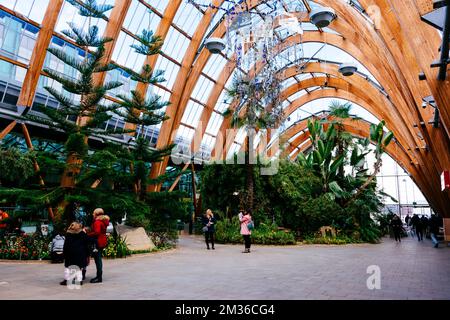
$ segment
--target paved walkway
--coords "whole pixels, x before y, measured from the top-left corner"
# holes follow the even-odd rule
[[[84,284],[80,290],[71,290],[58,284],[62,277],[64,267],[60,264],[0,262],[0,299],[176,299],[246,299],[274,299],[278,300],[303,299],[450,299],[450,248],[433,249],[429,240],[420,243],[410,237],[399,244],[387,238],[381,244],[373,245],[368,244],[337,246],[314,245],[281,247],[265,246],[253,246],[251,254],[241,254],[242,246],[232,245],[216,245],[216,250],[207,250],[200,236],[182,236],[177,249],[166,252],[134,256],[126,259],[108,260],[104,262],[104,284]],[[380,290],[368,290],[366,282],[368,277],[367,268],[372,265],[379,266],[381,273]],[[87,276],[88,280],[95,275],[95,266],[92,260]]]

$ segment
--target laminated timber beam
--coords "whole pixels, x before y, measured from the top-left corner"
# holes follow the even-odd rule
[[[395,132],[397,138],[401,140],[403,145],[410,147],[415,145],[415,143],[406,127],[402,125],[402,121],[396,113],[392,104],[381,92],[361,76],[356,75],[345,79],[321,77],[308,79],[292,85],[283,91],[281,100],[285,99],[299,91],[305,88],[320,86],[338,88],[364,97],[368,95],[368,105],[373,106],[368,110],[378,118],[385,119],[388,127]],[[309,63],[303,72],[325,73],[339,77],[338,67],[335,65],[320,63]],[[297,67],[290,67],[284,71],[280,81],[291,77],[299,73]],[[229,128],[230,118],[224,120],[223,129]],[[224,150],[227,151],[234,140],[228,141]],[[220,150],[220,146],[216,146],[216,150]]]
[[[182,2],[182,0],[171,0],[167,6],[157,28],[155,32],[155,36],[159,36],[163,40],[165,39],[169,31],[171,25],[176,14],[178,9]],[[148,64],[151,68],[153,70],[156,64],[159,54],[156,54],[151,56],[147,56],[145,61],[144,66]],[[146,83],[138,82],[135,90],[143,96],[145,96],[148,88],[148,84]],[[134,129],[137,127],[131,123],[129,127]]]
[[[109,38],[113,39],[113,40],[105,44],[105,52],[101,62],[105,64],[110,63],[114,49],[120,34],[121,29],[132,1],[133,0],[115,0],[114,7],[111,12],[106,28],[103,34],[103,38]],[[106,72],[102,72],[100,73],[96,73],[94,77],[94,82],[97,84],[103,84],[106,76]]]
[[[169,100],[171,104],[166,108],[166,115],[170,118],[163,122],[161,128],[157,141],[156,148],[159,149],[171,143],[173,139],[173,134],[182,117],[182,112],[180,111],[179,104],[181,98],[191,71],[192,66],[195,60],[202,41],[217,10],[211,7],[206,10],[204,15],[199,23],[190,43],[183,58],[180,69],[178,72],[172,93]],[[164,173],[168,163],[168,157],[165,157],[162,162],[154,163],[151,168],[150,178],[154,179]],[[162,185],[158,184],[156,185],[151,185],[148,187],[148,191],[159,191]],[[211,3],[218,8],[225,0],[215,0]]]
[[[107,38],[113,39],[105,44],[105,51],[101,63],[106,64],[110,63],[112,55],[120,33],[121,29],[129,8],[131,4],[132,0],[115,0],[114,6],[112,10],[102,37]],[[98,86],[103,84],[106,76],[106,72],[99,72],[93,75],[93,79],[94,85]],[[87,118],[81,118],[79,123],[83,126],[88,120]]]
[[[377,24],[378,24],[377,31],[392,54],[396,62],[400,67],[403,75],[416,101],[415,107],[411,108],[411,112],[417,115],[418,122],[409,123],[410,126],[419,123],[426,124],[422,131],[424,140],[429,147],[430,151],[433,155],[433,162],[439,171],[450,167],[449,136],[447,130],[437,130],[427,123],[433,117],[431,108],[421,108],[422,99],[432,94],[433,91],[426,81],[419,81],[418,75],[422,70],[410,42],[412,36],[418,37],[417,33],[406,35],[401,31],[405,26],[401,26],[399,20],[404,15],[408,14],[402,11],[399,15],[394,11],[390,1],[382,0],[377,1],[371,0],[362,0],[360,3],[366,8],[377,8],[378,19]],[[419,7],[430,7],[429,1],[422,0],[418,2]],[[431,32],[428,37],[438,36],[436,32]],[[431,78],[432,82],[437,82],[436,78]],[[425,42],[420,46],[428,46]],[[415,6],[411,1],[410,6]],[[422,22],[421,25],[426,25]],[[412,42],[417,44],[417,41]]]
[[[40,26],[40,30],[34,46],[30,61],[20,93],[17,104],[20,111],[24,111],[26,108],[31,107],[34,98],[40,74],[45,58],[47,49],[51,39],[56,22],[64,0],[50,0],[47,6],[42,25]],[[15,128],[16,122],[12,121],[0,134],[0,141]]]
[[[18,108],[27,108],[31,107],[36,91],[40,75],[46,56],[46,51],[49,46],[58,18],[61,9],[64,2],[64,0],[50,0],[47,7],[40,30],[33,49],[29,64],[29,67],[26,73],[24,81],[20,92],[17,104]]]

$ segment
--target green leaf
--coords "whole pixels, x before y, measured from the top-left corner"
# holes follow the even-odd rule
[[[319,164],[319,165],[323,163],[323,159],[319,151],[318,150],[314,150],[313,153],[313,159],[315,164]]]
[[[394,136],[394,135],[392,131],[388,132],[385,136],[383,140],[383,143],[384,147],[387,147],[390,143],[392,140]]]
[[[329,184],[329,188],[337,198],[342,198],[344,194],[344,192],[343,190],[336,181],[334,181]]]
[[[322,140],[319,140],[318,143],[318,150],[323,158],[326,158],[327,156],[326,149],[325,151],[325,146]]]
[[[335,174],[341,165],[342,165],[345,158],[344,155],[340,155],[340,156],[336,158],[333,162],[330,167],[330,172],[334,174],[334,172]]]

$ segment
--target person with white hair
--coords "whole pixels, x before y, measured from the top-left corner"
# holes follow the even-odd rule
[[[96,241],[96,250],[94,250],[93,255],[96,266],[96,277],[90,280],[91,283],[101,283],[103,278],[103,273],[102,254],[103,250],[107,245],[107,239],[106,232],[109,225],[110,217],[104,214],[104,210],[102,208],[98,208],[93,211],[93,216],[94,220],[92,224],[91,230],[88,232],[88,236],[94,238]]]

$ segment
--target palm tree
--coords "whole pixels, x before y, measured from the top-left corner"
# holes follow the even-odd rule
[[[336,129],[337,149],[337,155],[344,155],[346,149],[348,149],[353,143],[353,138],[351,134],[345,131],[344,126],[342,120],[350,119],[355,120],[360,119],[357,117],[351,116],[350,113],[352,106],[351,102],[347,102],[343,104],[337,100],[333,100],[329,107],[329,115],[335,118],[334,120],[331,120],[331,125],[334,125]],[[346,163],[344,159],[339,167],[338,176],[342,182],[344,178],[344,167]]]
[[[283,112],[280,99],[281,87],[281,81],[278,80],[274,72],[269,72],[268,76],[262,76],[251,79],[246,75],[234,76],[232,88],[227,92],[228,97],[233,99],[239,104],[235,110],[229,109],[224,112],[223,116],[228,117],[232,116],[231,126],[237,128],[245,128],[247,134],[246,141],[245,160],[247,180],[246,206],[252,210],[254,206],[254,168],[255,160],[252,153],[252,139],[257,131],[270,128],[274,128],[280,124],[283,118]]]

